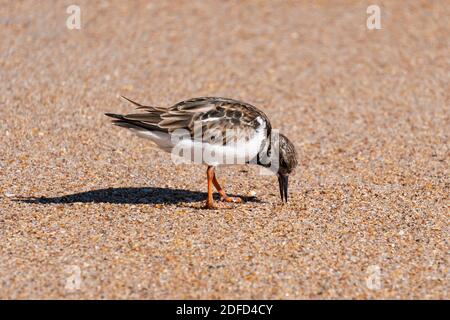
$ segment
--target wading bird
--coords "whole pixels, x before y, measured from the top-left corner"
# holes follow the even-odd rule
[[[297,165],[297,158],[294,146],[283,134],[276,135],[268,118],[262,111],[248,103],[226,98],[214,97],[205,97],[195,98],[180,102],[168,108],[145,106],[127,98],[123,97],[144,112],[124,115],[108,113],[104,115],[114,118],[113,123],[131,130],[141,137],[147,138],[154,142],[159,148],[167,152],[181,149],[187,152],[189,160],[194,161],[199,159],[194,156],[200,153],[200,162],[207,165],[207,188],[208,192],[205,208],[215,208],[213,197],[213,186],[218,190],[221,200],[227,202],[241,202],[240,198],[229,197],[219,183],[214,172],[215,166],[223,164],[233,164],[254,163],[265,167],[274,172],[278,178],[281,201],[288,201],[288,178]],[[174,139],[175,133],[181,133],[182,138]]]

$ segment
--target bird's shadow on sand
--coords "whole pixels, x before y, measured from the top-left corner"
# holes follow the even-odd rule
[[[207,194],[203,192],[178,189],[162,188],[152,187],[132,187],[127,188],[114,188],[100,189],[54,197],[19,197],[13,200],[21,202],[36,204],[60,204],[83,203],[99,203],[122,204],[176,204],[184,202],[194,202],[205,201]],[[252,197],[238,196],[245,202],[261,202],[256,198]],[[215,194],[214,197],[217,199],[219,195]],[[235,197],[239,195],[229,195]]]

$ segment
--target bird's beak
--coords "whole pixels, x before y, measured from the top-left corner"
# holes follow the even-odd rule
[[[288,180],[289,176],[287,175],[278,174],[278,179],[280,192],[281,200],[287,202],[288,200]]]

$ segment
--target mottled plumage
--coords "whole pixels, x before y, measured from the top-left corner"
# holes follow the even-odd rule
[[[216,130],[220,130],[224,138],[226,134],[226,130],[240,130],[248,136],[243,138],[250,138],[254,131],[263,125],[267,126],[266,128],[266,136],[270,136],[271,130],[270,123],[266,115],[261,111],[250,104],[235,100],[226,98],[214,97],[205,97],[195,98],[180,102],[168,108],[160,108],[149,106],[144,106],[125,97],[124,98],[137,106],[139,110],[144,110],[146,113],[129,114],[125,115],[107,114],[106,115],[116,118],[113,123],[120,126],[132,128],[141,128],[147,130],[155,130],[163,132],[170,133],[178,129],[184,129],[189,131],[192,137],[194,137],[194,123],[200,123],[205,142],[210,142],[206,133]]]
[[[184,146],[193,150],[201,149],[201,151],[215,154],[218,159],[202,159],[209,167],[224,164],[225,155],[230,154],[236,158],[238,163],[249,163],[253,161],[266,167],[272,167],[274,154],[278,154],[279,166],[277,170],[278,176],[286,177],[297,165],[295,148],[285,136],[281,135],[277,144],[280,148],[279,153],[274,153],[271,139],[272,129],[269,119],[262,111],[250,104],[232,99],[217,97],[204,97],[191,99],[180,102],[168,108],[145,106],[123,97],[144,112],[124,115],[107,113],[106,115],[115,119],[112,123],[130,129],[142,137],[149,138],[161,149],[167,152],[172,152],[175,147],[172,136],[181,131],[186,132],[189,138],[184,142]],[[280,194],[287,202],[287,178],[280,178]],[[212,171],[211,180],[215,180],[214,184],[224,198],[228,198],[220,187]],[[208,201],[207,207],[212,207],[212,202]]]

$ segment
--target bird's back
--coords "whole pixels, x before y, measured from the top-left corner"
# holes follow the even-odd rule
[[[233,99],[218,97],[199,97],[180,102],[168,108],[145,106],[126,98],[144,112],[125,115],[107,114],[109,116],[115,118],[114,124],[131,129],[141,136],[149,138],[165,151],[171,151],[175,145],[171,143],[173,133],[183,133],[191,138],[184,142],[194,148],[198,148],[200,143],[203,151],[226,153],[230,152],[232,145],[235,150],[231,153],[239,157],[245,152],[250,157],[255,156],[254,152],[260,150],[261,146],[270,135],[271,131],[271,125],[266,115],[253,105]]]

